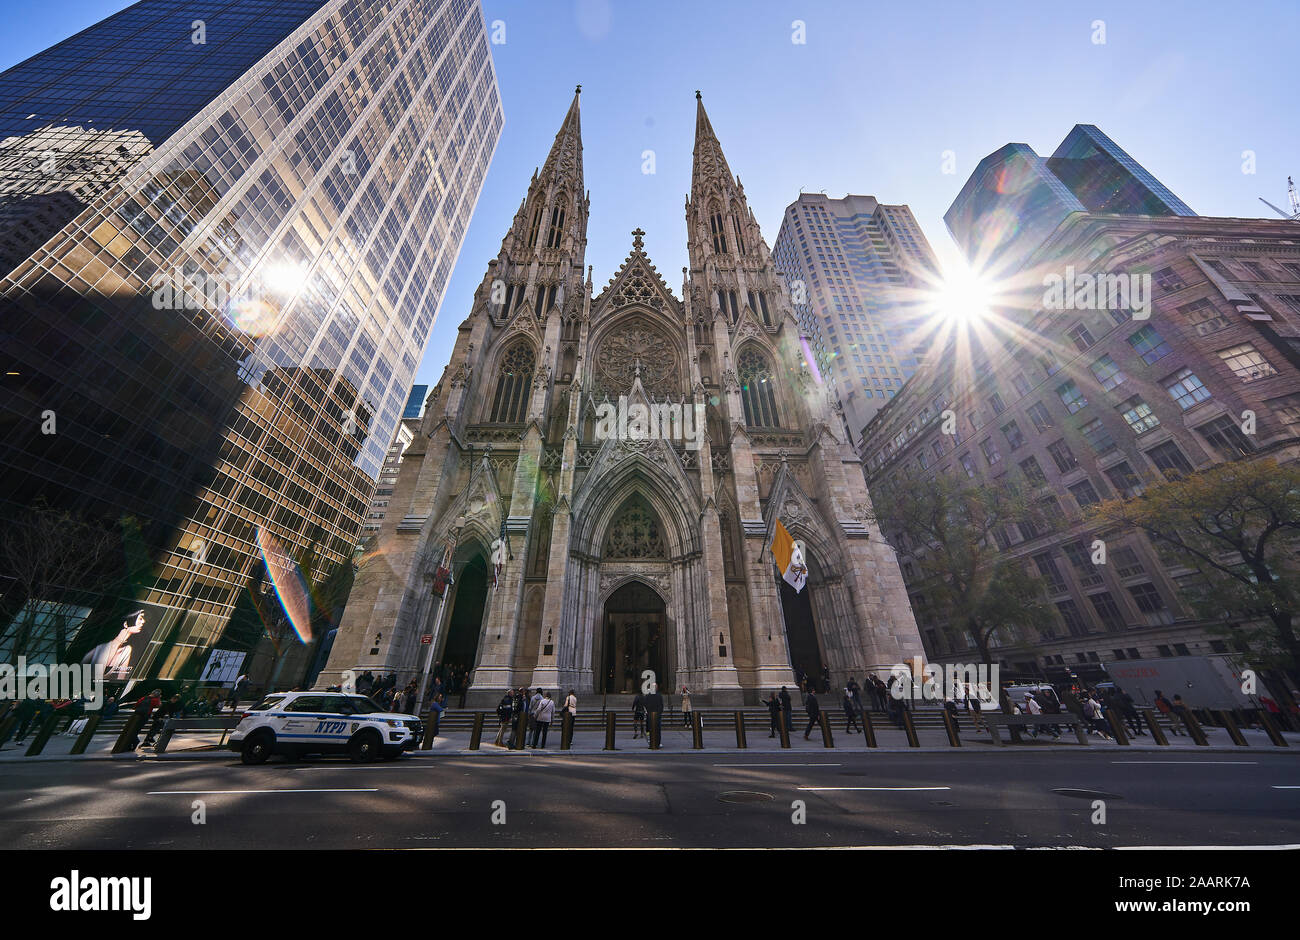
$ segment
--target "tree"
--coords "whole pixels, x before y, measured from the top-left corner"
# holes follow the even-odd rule
[[[27,509],[5,527],[0,539],[0,575],[12,582],[5,605],[8,622],[0,639],[9,640],[10,654],[14,661],[28,652],[39,617],[44,614],[53,625],[55,634],[55,661],[62,661],[67,651],[67,629],[76,609],[96,605],[120,566],[121,536],[111,528],[41,503]]]
[[[1249,461],[1233,461],[1152,486],[1141,495],[1127,500],[1112,499],[1094,507],[1093,518],[1117,527],[1140,531],[1179,563],[1199,571],[1202,578],[1192,599],[1199,612],[1209,617],[1260,622],[1267,626],[1262,642],[1248,630],[1237,633],[1256,654],[1289,671],[1300,682],[1300,644],[1294,622],[1300,589],[1300,567],[1296,560],[1297,536],[1300,531],[1300,465],[1279,465],[1272,458]]]
[[[952,630],[969,632],[983,663],[993,663],[992,644],[997,633],[1004,644],[1033,636],[1051,621],[1041,579],[1028,573],[1022,561],[998,545],[1008,524],[1038,520],[1023,489],[1004,480],[996,484],[961,480],[943,473],[922,479],[906,476],[889,480],[873,490],[874,519],[893,546],[914,558],[926,595],[927,606]]]

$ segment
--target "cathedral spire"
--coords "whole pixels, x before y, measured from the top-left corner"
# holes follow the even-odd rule
[[[563,183],[573,183],[572,190],[580,199],[583,195],[583,172],[580,109],[581,85],[577,85],[571,103],[539,175],[542,180],[548,183],[557,178]]]
[[[733,178],[719,142],[703,105],[701,92],[696,90],[697,105],[695,139],[693,156],[692,199],[698,203],[700,196],[707,192],[711,184],[716,184],[725,192],[734,187]]]

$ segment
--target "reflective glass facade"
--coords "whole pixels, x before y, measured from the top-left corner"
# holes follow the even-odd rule
[[[350,558],[503,123],[481,10],[472,0],[334,0],[324,3],[145,0],[0,76],[0,238],[9,254],[0,288],[4,393],[0,397],[0,507],[8,516],[40,501],[95,517],[122,521],[138,564],[112,609],[141,602],[163,608],[164,676],[192,670],[193,653],[220,638],[256,637],[280,609],[262,588],[268,544],[322,573]],[[206,45],[194,42],[194,21],[206,23]],[[54,183],[38,164],[54,152]]]
[[[1090,211],[1108,213],[1195,216],[1193,211],[1098,128],[1091,125],[1076,125],[1047,162],[1048,167],[1078,198]]]

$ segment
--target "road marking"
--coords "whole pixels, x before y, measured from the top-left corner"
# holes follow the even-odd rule
[[[1271,788],[1278,789],[1300,789],[1300,786],[1288,785],[1275,785]]]
[[[1255,765],[1259,762],[1251,761],[1153,761],[1133,760],[1131,761],[1111,761],[1112,764],[1129,764],[1162,765],[1166,764],[1173,765],[1177,764],[1192,765]]]
[[[949,790],[953,788],[946,786],[938,786],[934,787],[799,787],[795,789],[807,791],[926,791]]]
[[[816,767],[820,766],[833,767],[844,766],[839,763],[716,763],[711,766],[720,767]]]
[[[279,788],[277,789],[248,789],[226,790],[178,791],[148,791],[145,795],[206,795],[239,794],[296,793],[334,793],[357,792],[378,792],[378,788],[352,788],[318,789]]]

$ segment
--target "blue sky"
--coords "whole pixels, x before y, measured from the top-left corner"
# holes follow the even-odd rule
[[[1009,141],[1025,142],[1047,156],[1075,123],[1095,123],[1201,215],[1271,216],[1258,196],[1285,207],[1286,175],[1300,175],[1295,39],[1300,33],[1300,4],[1293,0],[1223,2],[982,2],[978,0],[891,3],[796,0],[483,0],[485,18],[505,22],[506,43],[492,47],[506,115],[505,129],[416,381],[437,382],[471,298],[522,197],[533,168],[542,162],[578,82],[582,83],[585,178],[592,199],[588,255],[599,291],[627,254],[635,226],[646,230],[646,249],[676,293],[686,259],[683,202],[689,189],[695,89],[700,89],[733,171],[739,174],[770,247],[785,207],[804,189],[839,197],[850,191],[910,205],[942,262],[950,264],[956,253],[941,217],[979,159]],[[7,30],[0,38],[0,68],[7,67],[127,4],[110,0],[48,0],[40,5],[0,0]],[[655,151],[656,174],[642,174],[642,151]],[[806,23],[806,44],[791,43],[794,20]],[[1243,150],[1255,152],[1255,175],[1242,173]],[[943,153],[955,152],[956,173],[942,173]],[[1105,44],[1093,43],[1095,20],[1105,23]]]

